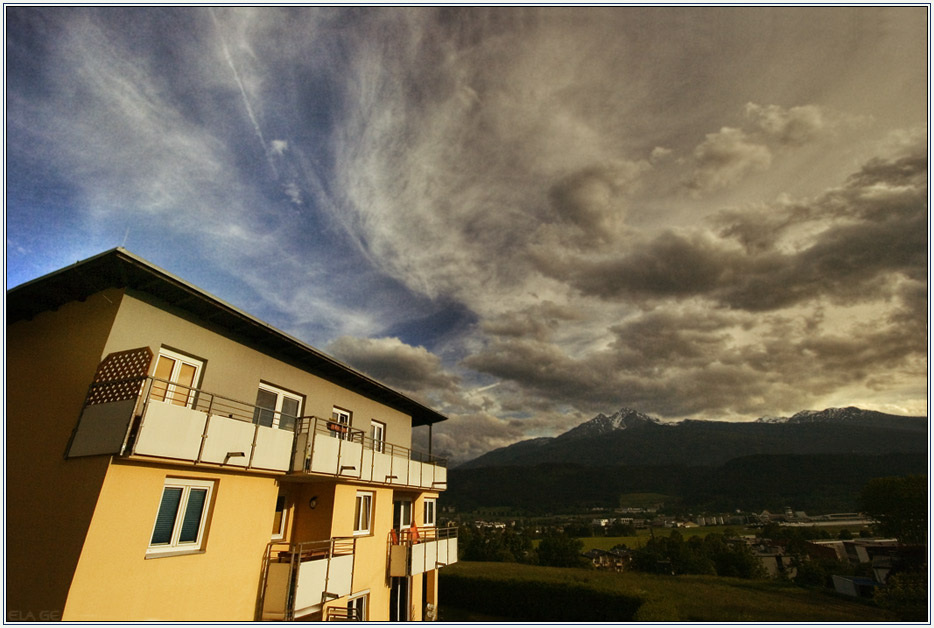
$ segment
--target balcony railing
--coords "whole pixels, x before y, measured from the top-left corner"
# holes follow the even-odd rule
[[[68,449],[68,457],[106,454],[158,458],[282,473],[320,474],[387,485],[438,491],[446,489],[447,473],[446,460],[404,447],[371,438],[362,431],[336,421],[309,416],[297,418],[245,402],[151,376],[97,382],[90,386],[86,402]]]
[[[399,577],[415,575],[446,566],[457,562],[457,528],[452,526],[443,528],[429,527],[408,528],[400,532],[392,531],[389,538],[390,550],[390,576]]]
[[[291,544],[284,542],[274,542],[269,544],[266,551],[262,599],[262,621],[284,620],[288,621],[319,611],[328,600],[343,597],[351,593],[353,578],[356,539],[352,537],[339,537],[326,540]]]
[[[173,459],[199,464],[209,464],[281,472],[288,471],[293,444],[295,418],[247,403],[154,377],[146,376],[91,384],[85,406],[69,447],[69,457],[107,453]]]
[[[313,417],[302,417],[298,422],[295,451],[292,470],[296,473],[321,474],[376,483],[403,486],[431,490],[445,490],[447,481],[446,460],[403,447],[371,438],[362,431],[337,421]]]

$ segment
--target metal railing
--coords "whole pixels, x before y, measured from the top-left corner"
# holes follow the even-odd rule
[[[327,590],[327,585],[330,579],[330,565],[332,559],[355,555],[356,537],[334,537],[326,540],[291,543],[284,541],[272,541],[267,546],[264,560],[262,593],[259,606],[263,607],[265,596],[269,594],[269,582],[268,577],[270,566],[274,564],[288,564],[288,588],[285,606],[285,621],[294,621],[295,604],[298,582],[297,576],[302,564],[314,561],[327,561],[328,568],[325,573],[321,600],[321,604],[334,597]],[[353,577],[353,570],[351,566],[350,583]]]
[[[389,534],[389,543],[392,545],[401,545],[410,546],[414,544],[457,538],[457,526],[444,527],[426,526],[420,526],[418,527],[411,527],[400,530],[391,530]]]
[[[334,419],[326,419],[314,416],[305,416],[298,419],[296,433],[300,435],[305,434],[309,435],[309,443],[313,438],[324,437],[336,438],[349,442],[362,444],[364,450],[377,452],[409,460],[443,467],[447,467],[447,459],[381,440],[373,439],[362,430],[351,427]]]
[[[137,399],[135,416],[143,416],[147,405],[154,402],[170,404],[203,413],[208,417],[217,416],[265,427],[276,428],[299,435],[307,434],[309,444],[316,438],[335,438],[362,445],[363,450],[389,455],[395,458],[443,467],[447,466],[447,459],[403,446],[373,438],[363,431],[334,419],[326,419],[314,416],[295,417],[272,409],[168,380],[151,376],[144,376],[91,384],[86,401],[86,405],[105,403],[119,399]],[[134,425],[128,437],[129,451],[139,426]]]
[[[147,375],[142,397],[146,402],[155,401],[170,403],[198,411],[268,427],[277,427],[284,430],[294,431],[297,418],[271,409],[202,390],[194,387]]]

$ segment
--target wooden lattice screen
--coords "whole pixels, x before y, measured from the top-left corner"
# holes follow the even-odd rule
[[[139,395],[141,382],[148,374],[153,357],[153,353],[148,346],[109,354],[100,364],[94,378],[88,397],[86,405],[93,405],[134,399]]]

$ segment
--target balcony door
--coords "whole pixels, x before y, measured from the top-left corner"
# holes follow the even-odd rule
[[[181,406],[191,406],[194,401],[195,395],[193,390],[199,380],[203,366],[203,362],[194,358],[163,348],[159,352],[154,375],[151,392],[151,399],[170,403]]]
[[[395,499],[393,502],[393,528],[400,532],[409,528],[412,524],[413,510],[413,503],[411,499]]]

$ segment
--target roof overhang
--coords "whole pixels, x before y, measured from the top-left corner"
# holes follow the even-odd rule
[[[55,310],[68,302],[83,301],[92,295],[109,288],[129,289],[150,295],[207,323],[212,329],[221,330],[236,340],[341,386],[380,402],[412,417],[413,426],[432,424],[446,420],[445,416],[256,318],[219,299],[122,248],[116,248],[8,290],[6,304],[7,324],[30,319],[45,311]]]

